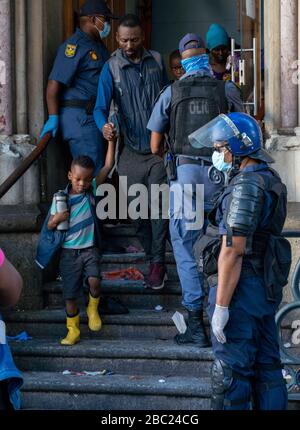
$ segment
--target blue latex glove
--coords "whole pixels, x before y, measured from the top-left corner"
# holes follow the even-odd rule
[[[59,115],[50,115],[48,120],[44,126],[44,127],[40,136],[40,138],[43,138],[47,133],[51,132],[53,139],[56,135],[58,130],[59,124]]]

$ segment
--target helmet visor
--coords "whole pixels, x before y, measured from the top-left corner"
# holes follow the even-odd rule
[[[240,133],[238,129],[229,117],[223,114],[221,114],[210,122],[191,134],[189,137],[190,144],[195,148],[199,149],[204,148],[213,148],[216,146],[222,146],[227,144],[228,140],[234,137],[239,137]]]

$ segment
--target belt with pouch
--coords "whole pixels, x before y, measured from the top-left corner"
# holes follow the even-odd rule
[[[92,115],[95,108],[96,101],[96,97],[93,97],[89,100],[64,100],[60,103],[60,107],[65,108],[67,107],[72,108],[81,108],[86,110],[87,115]]]

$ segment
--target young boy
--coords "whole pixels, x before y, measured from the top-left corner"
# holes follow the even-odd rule
[[[57,213],[55,200],[51,208],[51,214],[47,226],[49,231],[54,231],[64,221],[69,221],[69,229],[65,234],[61,247],[60,270],[63,283],[63,294],[66,305],[68,335],[60,343],[69,346],[76,344],[80,340],[79,315],[77,300],[80,296],[85,279],[89,286],[89,301],[87,309],[89,330],[96,332],[101,330],[102,322],[98,310],[100,299],[100,287],[101,283],[99,245],[99,237],[94,196],[96,195],[97,187],[105,181],[114,164],[114,142],[109,142],[105,165],[100,172],[97,178],[93,180],[93,175],[95,168],[93,161],[88,156],[80,156],[73,161],[68,177],[70,184],[68,188],[68,196],[70,212]]]
[[[179,80],[184,74],[184,70],[181,63],[181,55],[179,51],[180,50],[175,50],[170,54],[169,61],[169,66],[175,81]]]

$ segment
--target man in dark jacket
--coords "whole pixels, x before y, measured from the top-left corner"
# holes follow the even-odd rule
[[[98,96],[94,113],[96,124],[103,134],[105,139],[110,140],[114,138],[116,133],[116,128],[108,122],[110,108],[112,100],[117,110],[117,115],[123,141],[125,146],[119,161],[118,170],[119,176],[127,178],[127,188],[140,183],[148,188],[149,201],[151,201],[151,185],[160,185],[168,183],[162,158],[152,155],[150,147],[150,133],[147,129],[147,124],[157,97],[162,88],[168,81],[161,55],[156,52],[146,50],[143,46],[144,36],[140,21],[135,15],[126,15],[120,22],[117,34],[119,48],[105,65],[99,80]],[[162,219],[161,208],[158,219],[145,220],[139,219],[136,224],[137,232],[151,265],[147,279],[147,285],[155,290],[163,288],[166,276],[165,259],[165,248],[168,231],[168,221]]]

